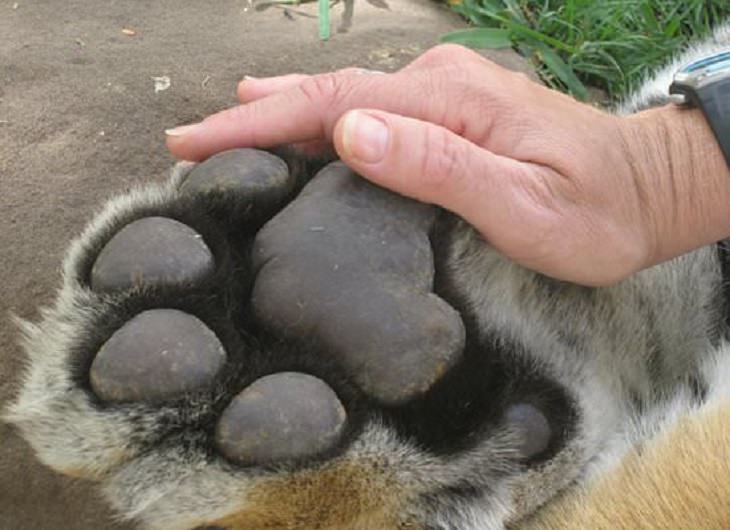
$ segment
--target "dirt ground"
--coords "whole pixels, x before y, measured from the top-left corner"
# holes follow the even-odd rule
[[[390,0],[390,10],[380,10],[357,0],[352,27],[347,33],[336,33],[343,7],[333,7],[333,39],[319,42],[316,19],[274,8],[259,12],[249,8],[248,0],[221,0],[214,2],[181,2],[173,0],[114,2],[87,0],[0,0],[0,249],[0,268],[6,277],[0,288],[0,408],[13,394],[22,360],[8,314],[35,319],[38,306],[49,302],[59,281],[59,266],[68,240],[77,234],[102,200],[134,184],[163,177],[173,161],[164,148],[163,129],[195,120],[234,103],[235,84],[244,75],[265,76],[296,71],[312,73],[353,65],[393,71],[436,43],[440,34],[464,26],[458,18],[430,0]],[[0,423],[0,530],[93,530],[132,528],[115,523],[90,484],[58,476],[36,463],[28,446],[9,427]],[[497,58],[513,67],[525,68],[514,56],[503,52]],[[155,91],[155,78],[169,77],[169,89]],[[302,4],[297,10],[316,14],[316,4]]]

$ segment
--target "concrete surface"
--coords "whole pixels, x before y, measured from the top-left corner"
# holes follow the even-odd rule
[[[251,9],[246,0],[221,0],[214,2],[181,2],[173,0],[110,2],[87,0],[0,0],[0,249],[0,268],[6,276],[0,287],[0,407],[12,396],[22,360],[8,312],[35,319],[38,305],[49,302],[59,281],[59,265],[68,240],[77,234],[102,200],[136,183],[163,178],[173,161],[164,148],[162,131],[169,126],[196,121],[211,112],[233,104],[235,85],[244,74],[264,76],[297,71],[311,73],[355,65],[384,70],[394,70],[437,42],[440,34],[464,26],[456,16],[428,0],[390,0],[391,10],[380,10],[358,0],[349,33],[335,33],[328,43],[318,41],[316,20],[272,8],[259,12]],[[36,463],[30,449],[8,426],[0,424],[0,530],[88,530],[132,528],[114,521],[90,484],[58,476]],[[155,77],[170,77],[169,89],[155,92]],[[332,12],[333,26],[338,26],[343,7],[337,6]],[[498,56],[513,66],[521,64],[508,52]],[[315,4],[302,4],[297,10],[316,14]]]

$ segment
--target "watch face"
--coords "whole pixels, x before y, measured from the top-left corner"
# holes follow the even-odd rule
[[[730,76],[730,51],[726,51],[691,63],[683,67],[677,74],[676,79],[685,83],[696,86],[703,85],[719,76]]]

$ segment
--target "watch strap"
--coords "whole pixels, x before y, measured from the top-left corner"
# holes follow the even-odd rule
[[[726,78],[702,87],[696,90],[685,85],[674,83],[670,86],[670,94],[683,94],[687,101],[695,106],[699,107],[705,116],[718,142],[725,157],[726,162],[730,167],[730,78]]]

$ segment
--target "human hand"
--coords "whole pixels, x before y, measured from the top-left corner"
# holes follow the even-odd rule
[[[283,143],[332,143],[342,160],[366,178],[397,192],[451,210],[476,227],[495,248],[521,264],[554,277],[588,285],[609,285],[647,266],[723,236],[718,226],[730,227],[729,216],[709,220],[700,207],[704,231],[698,236],[692,217],[697,217],[697,198],[687,184],[692,173],[704,174],[704,169],[674,152],[687,142],[688,127],[706,140],[709,131],[701,117],[667,108],[662,112],[651,111],[628,118],[613,116],[532,82],[522,74],[512,73],[463,48],[449,45],[434,48],[397,73],[373,76],[358,68],[314,76],[294,75],[241,82],[238,92],[242,105],[209,117],[199,124],[168,132],[168,146],[175,156],[198,161],[225,149],[244,146],[268,147]],[[667,113],[677,113],[670,128]],[[730,199],[730,191],[714,198]],[[676,128],[682,136],[669,134]]]

